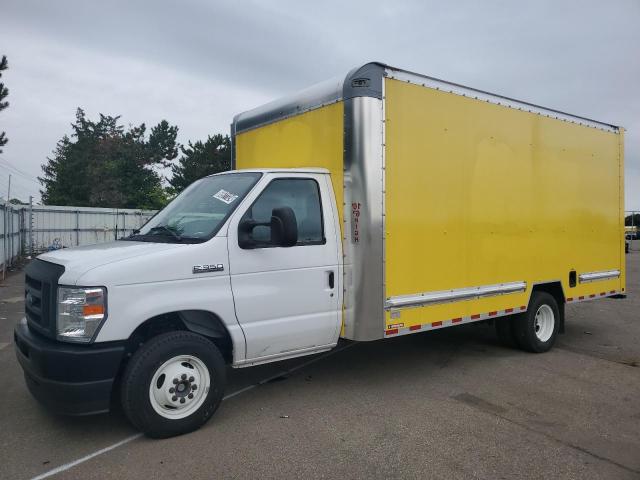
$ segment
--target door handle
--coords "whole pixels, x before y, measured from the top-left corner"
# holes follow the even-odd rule
[[[328,284],[330,289],[333,289],[334,287],[335,282],[334,275],[334,271],[328,271]]]

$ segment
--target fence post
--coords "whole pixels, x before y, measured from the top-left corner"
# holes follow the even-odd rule
[[[9,207],[7,215],[8,221],[9,239],[8,244],[8,265],[10,268],[13,264],[13,209]]]
[[[76,246],[79,246],[79,221],[80,211],[78,210],[76,210],[76,223],[75,227],[76,233]]]
[[[12,206],[11,213],[11,253],[10,251],[11,265],[15,264],[14,263],[14,259],[15,235],[15,222],[14,213],[14,209]]]
[[[24,256],[26,249],[25,237],[24,218],[24,208],[21,208],[18,212],[18,227],[19,237],[18,235],[19,241],[19,249],[18,256]]]
[[[10,266],[10,260],[11,256],[10,245],[10,214],[9,205],[8,202],[5,206],[5,228],[4,237],[5,255],[5,259],[4,263],[7,270]]]
[[[2,278],[4,280],[6,277],[6,247],[7,239],[6,230],[7,232],[6,223],[7,225],[6,218],[6,204],[1,207],[3,212],[3,223],[2,240],[3,244],[2,247]]]
[[[33,256],[33,199],[31,195],[29,198],[28,222],[28,239],[29,259]]]

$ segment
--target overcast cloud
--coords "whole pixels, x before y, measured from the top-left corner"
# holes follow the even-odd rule
[[[1,0],[0,9],[0,54],[7,54],[11,66],[2,78],[10,90],[10,107],[0,114],[0,131],[5,129],[10,140],[0,157],[34,178],[12,172],[13,192],[23,200],[40,189],[34,180],[56,143],[69,129],[77,107],[83,107],[93,119],[100,113],[120,115],[125,123],[154,125],[163,118],[180,127],[179,141],[203,139],[210,133],[227,133],[233,115],[314,83],[347,72],[351,67],[373,60],[626,127],[626,207],[640,210],[640,8],[639,0],[589,1],[403,1],[371,2],[237,1],[233,2],[157,0],[145,2],[118,2]],[[5,197],[9,168],[0,160],[0,196]]]

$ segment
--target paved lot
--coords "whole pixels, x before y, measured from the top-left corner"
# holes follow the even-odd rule
[[[55,478],[327,478],[598,478],[640,478],[640,252],[627,255],[629,297],[625,300],[598,300],[568,307],[567,330],[551,353],[535,355],[500,347],[489,327],[472,325],[378,342],[357,344],[327,355],[231,372],[228,393],[237,395],[225,400],[214,419],[197,433],[158,442],[138,436],[119,413],[85,418],[56,417],[41,409],[27,392],[12,346],[12,328],[22,315],[22,276],[15,273],[0,288],[0,369],[3,387],[0,399],[0,478],[31,478],[63,466]],[[102,449],[109,450],[82,461]],[[268,377],[272,380],[250,388]]]

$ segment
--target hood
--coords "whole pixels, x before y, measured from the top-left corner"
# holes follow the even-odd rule
[[[76,280],[83,274],[97,267],[135,257],[183,247],[185,244],[124,241],[114,241],[112,242],[52,251],[38,256],[38,259],[65,266],[65,271],[61,283],[75,284]]]

